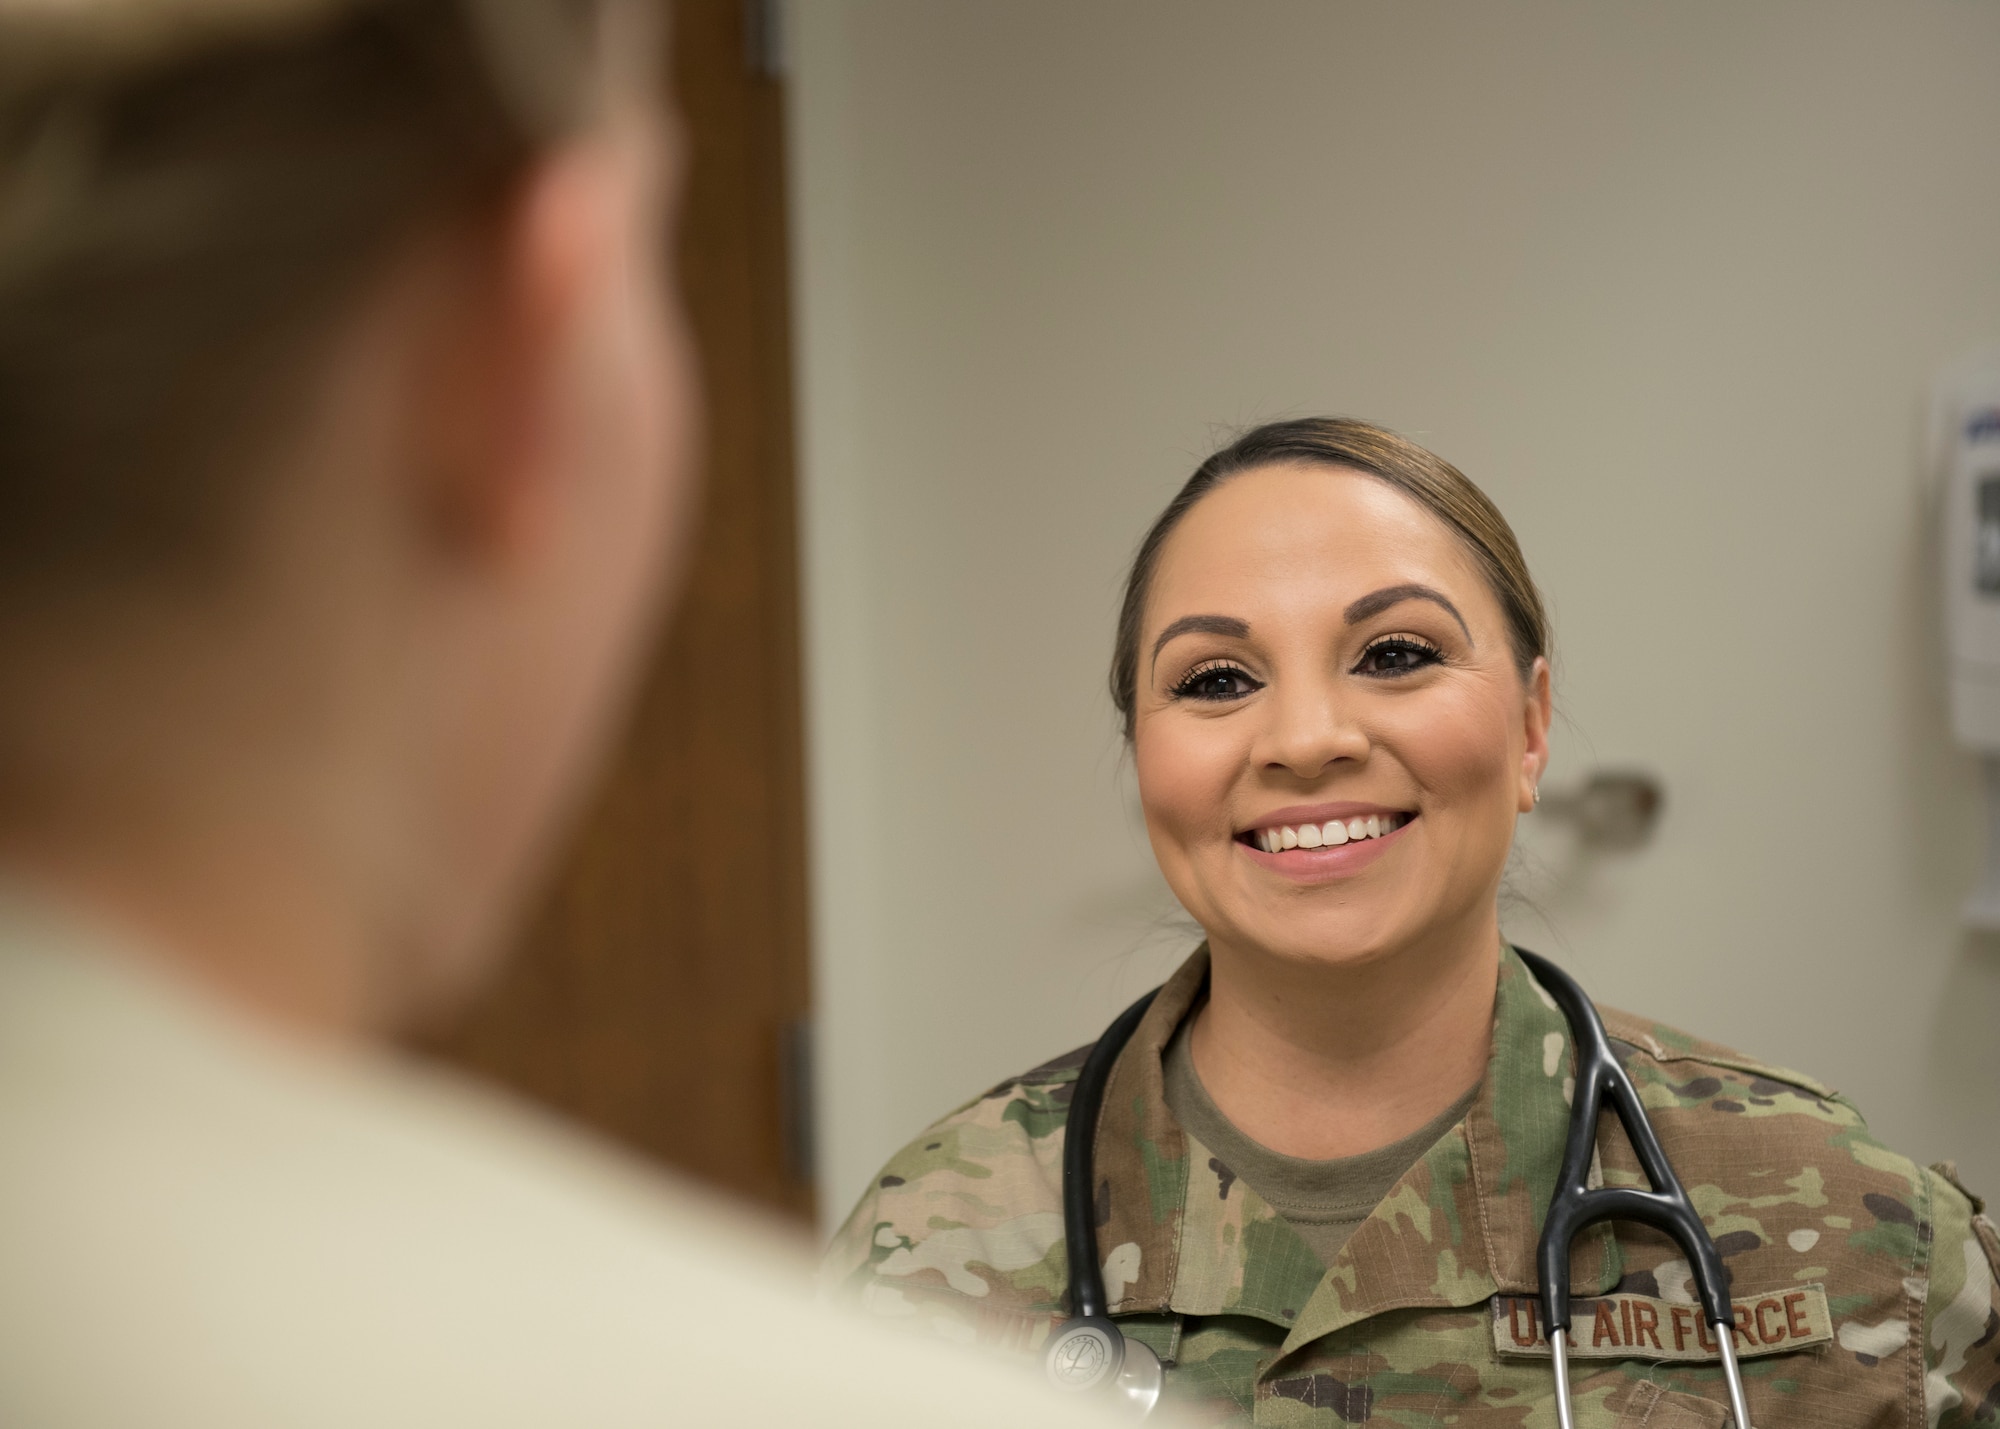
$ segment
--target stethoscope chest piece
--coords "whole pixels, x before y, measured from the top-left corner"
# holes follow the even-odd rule
[[[1051,1383],[1065,1392],[1107,1392],[1112,1400],[1138,1417],[1150,1411],[1161,1395],[1165,1374],[1159,1358],[1148,1346],[1127,1337],[1107,1319],[1075,1317],[1058,1326],[1045,1350],[1044,1367]]]

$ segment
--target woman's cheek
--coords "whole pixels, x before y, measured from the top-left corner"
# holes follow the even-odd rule
[[[1233,831],[1226,827],[1230,773],[1235,765],[1195,721],[1174,718],[1173,713],[1161,713],[1140,728],[1135,739],[1134,760],[1146,820],[1163,868],[1170,863],[1183,869],[1200,856],[1204,843],[1227,842]]]
[[[1407,769],[1426,795],[1427,813],[1454,825],[1461,846],[1511,843],[1518,737],[1512,736],[1506,723],[1508,708],[1494,693],[1481,689],[1435,705],[1401,727],[1393,741]]]

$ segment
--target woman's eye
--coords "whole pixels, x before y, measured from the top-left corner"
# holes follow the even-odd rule
[[[1409,637],[1390,637],[1371,644],[1364,652],[1357,667],[1357,673],[1384,676],[1397,676],[1409,674],[1441,661],[1442,653],[1428,643]]]
[[[1198,667],[1181,678],[1172,691],[1175,698],[1220,701],[1238,699],[1262,687],[1255,679],[1239,668],[1227,665]]]

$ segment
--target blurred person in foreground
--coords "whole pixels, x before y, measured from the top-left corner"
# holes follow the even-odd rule
[[[668,271],[676,137],[653,85],[660,17],[624,0],[0,0],[0,1421],[14,1429],[89,1425],[1068,1424],[1027,1382],[911,1348],[802,1305],[781,1264],[716,1208],[529,1114],[381,1051],[382,1038],[475,987],[599,749],[659,600],[680,569],[691,509],[691,357]]]

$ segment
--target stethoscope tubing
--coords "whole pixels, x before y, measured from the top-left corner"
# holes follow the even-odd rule
[[[1090,1051],[1077,1077],[1067,1119],[1063,1156],[1062,1195],[1071,1319],[1099,1321],[1107,1317],[1106,1293],[1097,1254],[1095,1230],[1094,1140],[1103,1098],[1115,1063],[1159,992],[1157,988],[1141,996],[1111,1024]]]
[[[1560,1429],[1575,1429],[1569,1371],[1571,1246],[1576,1235],[1594,1224],[1619,1219],[1648,1225],[1670,1236],[1685,1254],[1705,1317],[1715,1329],[1735,1429],[1750,1429],[1745,1392],[1733,1341],[1734,1319],[1726,1269],[1717,1248],[1671,1167],[1593,1003],[1576,982],[1544,957],[1516,950],[1568,1023],[1575,1051],[1575,1076],[1564,1156],[1537,1247],[1538,1299],[1552,1354]],[[1110,1319],[1097,1248],[1094,1144],[1102,1103],[1115,1063],[1158,994],[1154,988],[1122,1012],[1089,1051],[1076,1081],[1066,1122],[1062,1183],[1069,1317],[1050,1337],[1048,1362],[1052,1381],[1066,1383],[1055,1367],[1056,1347],[1082,1333],[1109,1337],[1116,1358],[1124,1339]],[[1599,1118],[1607,1103],[1622,1123],[1652,1188],[1588,1187]],[[1143,1414],[1158,1396],[1156,1365],[1151,1395],[1130,1396]]]
[[[1685,1254],[1705,1318],[1716,1331],[1734,1422],[1739,1429],[1749,1429],[1745,1396],[1733,1343],[1734,1321],[1727,1270],[1717,1248],[1674,1171],[1612,1046],[1600,1015],[1580,985],[1544,957],[1516,949],[1536,980],[1555,1002],[1569,1024],[1576,1062],[1564,1156],[1537,1247],[1538,1297],[1556,1368],[1561,1429],[1573,1429],[1566,1354],[1571,1322],[1569,1274],[1574,1236],[1592,1225],[1614,1220],[1642,1223],[1669,1235]],[[1587,1186],[1600,1116],[1608,1103],[1624,1127],[1652,1189]]]

